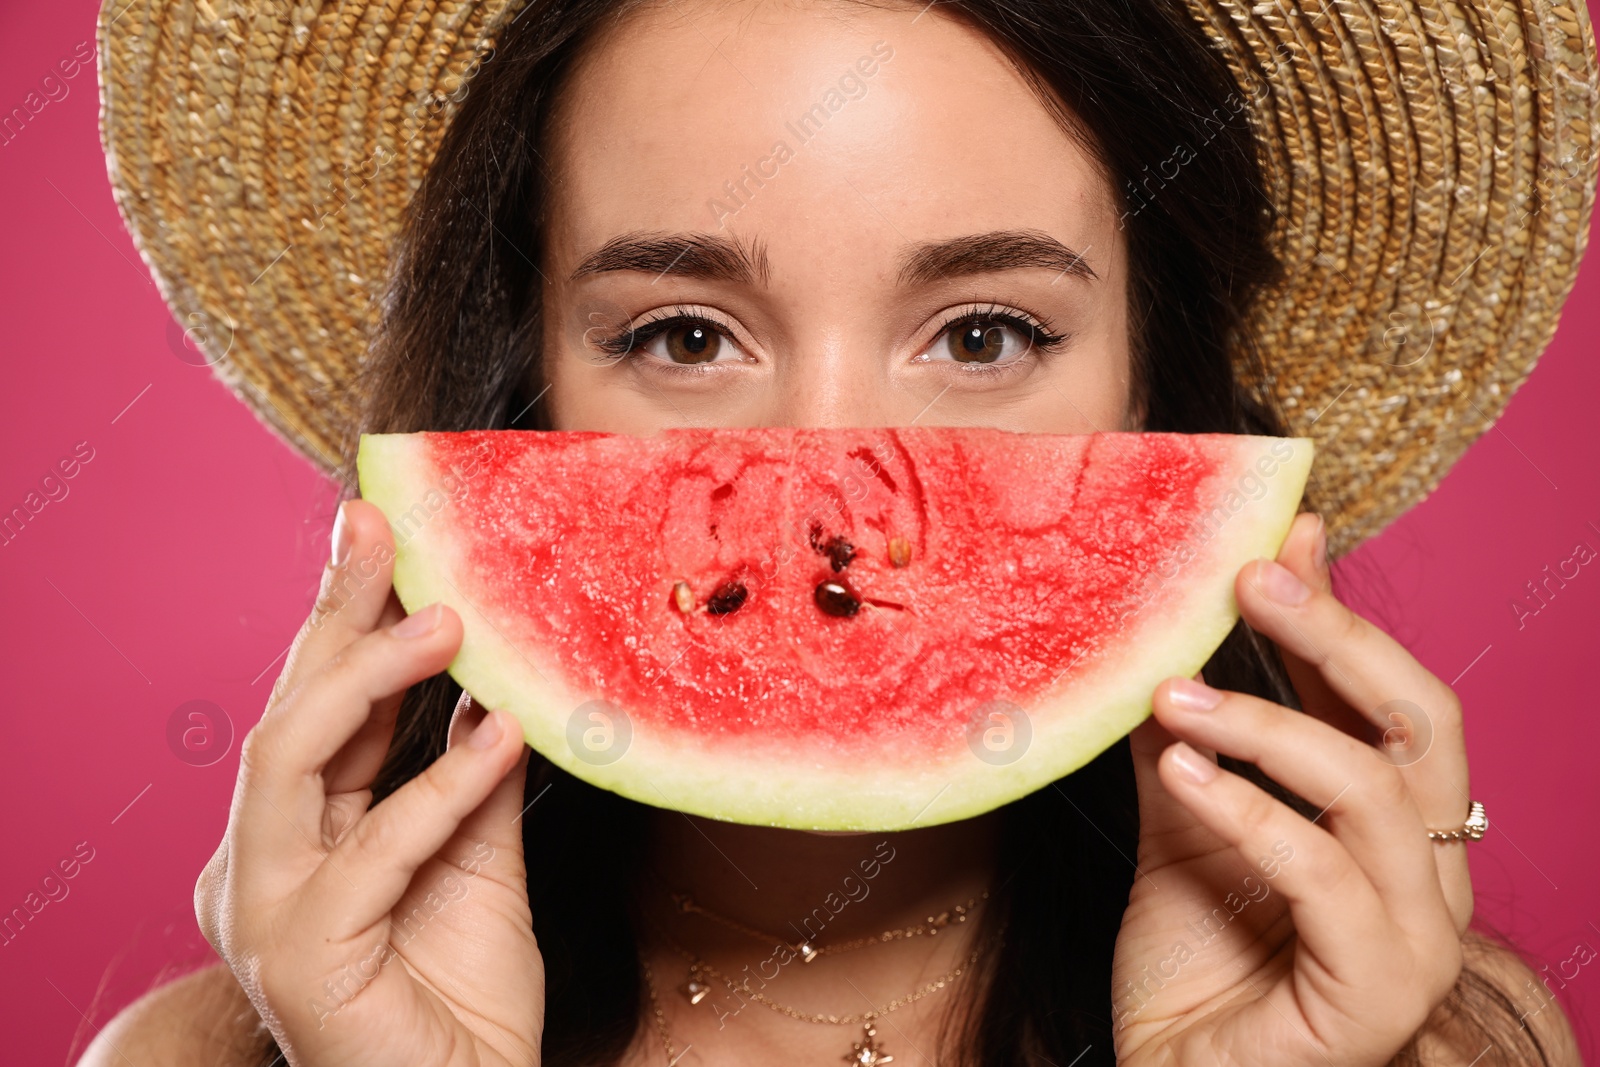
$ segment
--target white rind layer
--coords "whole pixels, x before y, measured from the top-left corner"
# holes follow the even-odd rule
[[[1030,705],[1031,743],[1015,762],[997,767],[970,754],[923,767],[806,765],[799,752],[703,750],[690,738],[664,738],[634,723],[625,753],[604,766],[579,756],[569,741],[569,721],[593,695],[569,691],[555,662],[537,662],[539,650],[515,648],[462,591],[448,529],[450,475],[424,461],[420,437],[363,434],[357,459],[362,495],[383,510],[398,534],[393,587],[408,612],[436,601],[450,605],[462,618],[465,639],[448,672],[483,705],[510,710],[522,724],[526,742],[554,763],[583,780],[643,803],[732,822],[802,829],[882,831],[928,826],[981,814],[1077,770],[1147,718],[1155,686],[1166,677],[1195,675],[1225,638],[1239,617],[1232,587],[1239,569],[1251,559],[1276,556],[1297,511],[1314,455],[1311,439],[1240,436],[1237,468],[1222,479],[1234,485],[1270,447],[1293,449],[1266,482],[1266,493],[1222,515],[1219,525],[1134,619],[1112,653],[1072,673]]]

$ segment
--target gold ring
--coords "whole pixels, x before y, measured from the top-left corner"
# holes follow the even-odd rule
[[[1476,841],[1483,837],[1488,827],[1484,805],[1480,801],[1470,801],[1468,817],[1462,828],[1446,831],[1428,831],[1429,840],[1449,842],[1468,839]]]

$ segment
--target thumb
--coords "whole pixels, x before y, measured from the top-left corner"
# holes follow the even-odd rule
[[[524,744],[521,756],[482,804],[461,822],[456,838],[471,848],[476,848],[478,857],[486,862],[503,857],[521,869],[523,860],[522,816],[527,771],[531,750]],[[462,742],[487,715],[487,710],[464,691],[452,716],[447,738],[447,750]],[[484,844],[494,851],[490,854]]]
[[[1157,766],[1160,754],[1179,740],[1152,715],[1128,735],[1137,788],[1140,834],[1138,864],[1146,869],[1222,846],[1222,840],[1197,822],[1193,815],[1166,790],[1159,777]],[[1215,759],[1215,751],[1199,746],[1191,745],[1206,758]],[[1197,672],[1194,679],[1204,681],[1201,673]]]

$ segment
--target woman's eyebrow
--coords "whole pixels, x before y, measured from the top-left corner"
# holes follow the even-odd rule
[[[770,278],[770,267],[764,246],[759,240],[747,246],[736,237],[710,233],[676,233],[635,231],[614,237],[582,260],[571,276],[573,281],[588,275],[613,271],[636,271],[664,275],[668,273],[712,280],[765,286]]]
[[[1009,230],[972,234],[920,245],[904,257],[898,280],[901,286],[917,285],[961,275],[995,272],[1019,268],[1044,267],[1087,280],[1099,278],[1080,253],[1070,248],[1044,232],[1035,230]]]
[[[765,247],[759,240],[747,245],[735,236],[710,233],[636,231],[616,236],[585,257],[571,274],[572,279],[613,271],[637,271],[658,275],[671,274],[750,285],[767,285],[771,270]],[[897,283],[905,287],[957,276],[1040,266],[1088,280],[1099,278],[1081,254],[1040,230],[1009,230],[971,234],[918,245],[903,255]]]

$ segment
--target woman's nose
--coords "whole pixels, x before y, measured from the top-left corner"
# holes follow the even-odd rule
[[[885,355],[858,344],[843,342],[832,345],[819,345],[789,354],[770,383],[770,395],[764,399],[763,425],[805,427],[864,427],[894,425],[909,420],[920,405],[904,385],[891,374]]]

